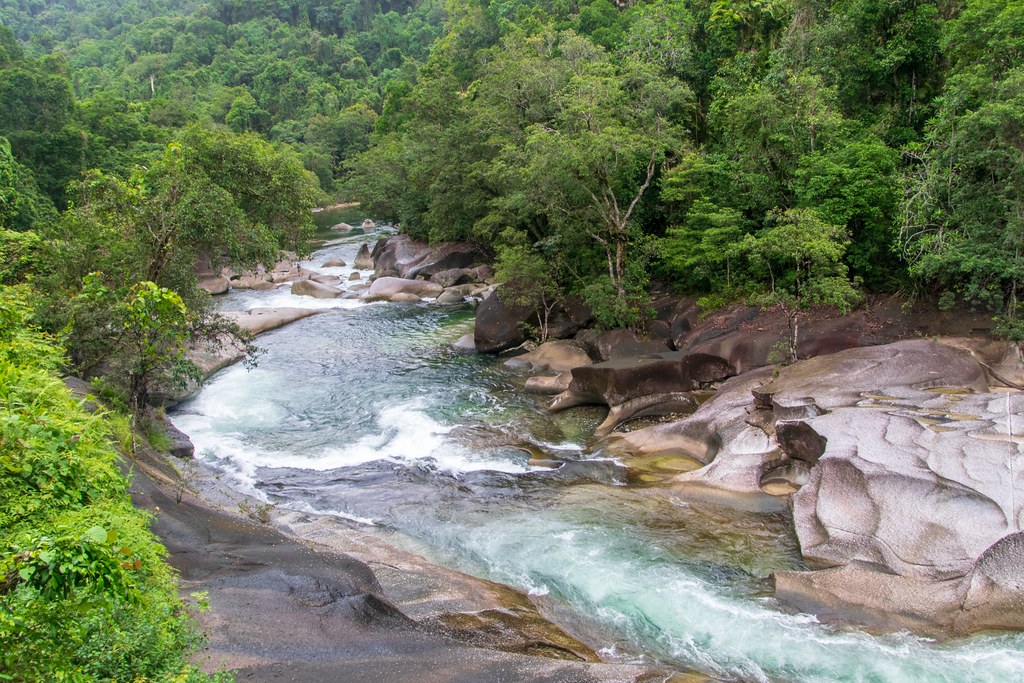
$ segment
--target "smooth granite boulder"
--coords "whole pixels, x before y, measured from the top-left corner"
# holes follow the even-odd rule
[[[497,353],[520,345],[528,338],[524,327],[531,321],[535,321],[535,316],[529,307],[506,303],[501,299],[500,290],[495,290],[481,302],[477,309],[474,335],[477,351],[481,353]]]
[[[371,255],[373,266],[378,277],[408,277],[409,271],[424,260],[433,250],[428,244],[412,240],[406,235],[398,235],[380,239],[372,250]]]
[[[353,267],[359,270],[370,270],[374,268],[373,260],[371,256],[368,244],[364,243],[357,252],[353,262]]]
[[[505,366],[510,368],[523,370],[531,374],[557,374],[587,365],[591,365],[592,361],[583,346],[577,342],[570,340],[557,340],[546,342],[531,352],[505,360]]]
[[[1016,536],[1024,523],[1024,453],[1021,448],[1024,393],[990,393],[984,368],[967,351],[927,340],[910,340],[882,346],[853,349],[800,362],[773,372],[766,368],[731,379],[720,387],[718,394],[687,419],[608,438],[607,449],[617,454],[687,453],[707,466],[672,478],[675,495],[714,499],[742,507],[771,508],[769,492],[789,494],[800,548],[810,572],[777,572],[776,593],[781,600],[827,619],[850,619],[879,628],[910,628],[931,633],[964,633],[986,628],[1024,625],[1024,542]],[[793,475],[788,490],[781,472]]]
[[[291,287],[292,294],[299,296],[308,296],[322,299],[335,298],[340,297],[343,291],[333,286],[307,279],[294,282]]]
[[[219,276],[208,277],[200,278],[198,284],[201,289],[212,295],[220,295],[225,294],[229,291],[231,283],[227,277]]]
[[[362,298],[367,301],[410,301],[409,294],[420,298],[435,298],[444,290],[441,286],[431,282],[392,277],[381,277],[373,281],[368,290],[364,293]]]

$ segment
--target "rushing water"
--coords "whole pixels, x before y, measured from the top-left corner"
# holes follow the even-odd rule
[[[258,343],[267,351],[254,371],[231,367],[213,377],[199,396],[176,409],[174,423],[194,439],[199,457],[237,488],[284,506],[337,515],[358,523],[397,530],[430,548],[431,555],[464,570],[560,600],[602,626],[606,656],[622,661],[657,661],[670,666],[691,667],[730,681],[1024,681],[1024,638],[1017,635],[992,635],[941,644],[906,634],[879,636],[821,625],[812,617],[787,613],[771,597],[767,577],[775,569],[801,566],[787,515],[745,513],[682,501],[654,486],[636,484],[668,474],[648,471],[643,477],[587,449],[587,436],[602,417],[595,409],[550,416],[519,390],[522,383],[491,358],[454,354],[451,343],[472,329],[472,308],[409,304],[377,304],[293,297],[286,288],[268,292],[235,292],[224,298],[224,309],[287,305],[333,309],[262,336]],[[352,270],[317,268],[328,257],[351,261],[363,237],[354,237],[320,251],[305,267],[347,277]],[[531,456],[564,460],[567,464],[556,471],[529,466]]]

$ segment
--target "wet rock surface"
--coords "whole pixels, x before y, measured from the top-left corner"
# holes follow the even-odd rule
[[[597,663],[592,650],[540,617],[523,593],[428,564],[420,558],[328,521],[330,532],[316,519],[297,514],[285,524],[308,539],[330,536],[333,543],[347,542],[352,554],[284,535],[276,529],[225,513],[186,494],[176,503],[176,479],[172,468],[150,449],[143,449],[131,487],[134,504],[155,513],[154,530],[168,549],[170,563],[179,570],[183,593],[206,591],[210,608],[197,618],[210,639],[199,660],[205,670],[234,669],[239,680],[258,681],[293,680],[314,683],[348,680],[379,681],[561,681],[565,682],[707,680],[645,667]]]
[[[642,416],[692,412],[697,406],[697,399],[689,393],[708,383],[720,380],[733,374],[730,366],[722,359],[704,354],[689,354],[666,352],[621,358],[572,369],[572,379],[567,389],[555,397],[549,409],[555,411],[586,404],[603,404],[610,407],[608,418],[596,430],[597,435],[605,435],[625,420]]]

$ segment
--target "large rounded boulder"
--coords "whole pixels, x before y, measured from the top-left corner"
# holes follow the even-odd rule
[[[440,285],[431,282],[393,277],[382,277],[375,280],[361,297],[367,301],[415,301],[409,296],[414,296],[418,298],[435,298],[444,291]]]
[[[497,353],[520,345],[527,340],[526,326],[536,323],[536,315],[531,307],[508,303],[502,299],[499,289],[483,300],[477,309],[474,336],[477,351],[481,353]]]

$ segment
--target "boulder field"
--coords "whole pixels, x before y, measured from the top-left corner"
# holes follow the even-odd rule
[[[741,305],[703,316],[693,300],[664,296],[651,300],[657,315],[645,332],[594,332],[589,311],[578,300],[565,300],[549,319],[552,341],[505,362],[513,370],[527,373],[526,391],[554,396],[549,409],[557,411],[584,404],[607,405],[608,417],[596,430],[596,448],[623,459],[685,458],[697,467],[658,483],[674,497],[711,501],[753,511],[790,509],[805,568],[774,572],[775,598],[824,620],[947,636],[997,629],[1024,629],[1024,400],[1024,367],[1019,346],[987,337],[992,322],[983,314],[906,311],[898,299],[882,299],[848,316],[817,310],[802,320],[797,363],[782,367],[771,366],[787,332],[779,314]],[[494,294],[493,273],[472,246],[447,244],[434,248],[399,234],[360,251],[361,269],[371,258],[375,273],[370,284],[350,286],[348,294],[365,300],[458,302],[480,297],[474,334],[458,341],[459,351],[497,353],[524,345],[527,328],[538,321],[531,309],[511,305]],[[296,280],[320,289],[284,261],[269,272],[251,276],[261,282]],[[667,421],[630,431],[614,431],[638,417],[659,417]]]
[[[692,460],[696,468],[659,482],[672,497],[713,502],[756,512],[790,508],[806,569],[774,572],[775,595],[783,604],[826,620],[884,630],[906,629],[941,637],[1024,626],[1024,395],[1019,388],[1024,370],[1019,346],[980,335],[985,321],[966,315],[948,326],[959,336],[922,338],[919,331],[943,328],[942,316],[902,311],[889,300],[849,316],[826,315],[805,323],[801,354],[810,357],[788,366],[768,365],[780,327],[767,312],[740,306],[699,320],[686,301],[676,302],[663,326],[672,337],[583,330],[570,339],[549,342],[505,362],[513,370],[529,373],[525,391],[554,395],[549,410],[558,411],[584,404],[607,405],[608,417],[596,430],[595,450],[636,462],[667,457]],[[529,317],[492,296],[479,305],[474,339],[477,350],[499,350],[516,341],[521,322]],[[668,421],[630,431],[613,431],[632,418],[658,416]]]
[[[493,284],[493,271],[488,265],[482,265],[482,256],[474,245],[459,243],[446,243],[435,247],[411,239],[405,235],[396,235],[379,239],[371,251],[366,244],[355,258],[358,267],[370,260],[374,269],[373,279],[368,289],[360,293],[360,297],[367,301],[414,302],[429,298],[440,304],[456,304],[465,302],[469,298],[478,299],[491,293]]]
[[[774,576],[777,599],[827,620],[852,621],[883,629],[908,629],[931,634],[962,634],[995,628],[1024,628],[1024,451],[1024,393],[990,389],[985,367],[966,350],[928,340],[911,340],[823,355],[778,369],[762,368],[733,377],[687,418],[606,437],[605,450],[623,457],[682,454],[704,464],[698,469],[675,476],[668,484],[673,494],[759,510],[789,504],[807,571],[777,571]]]

